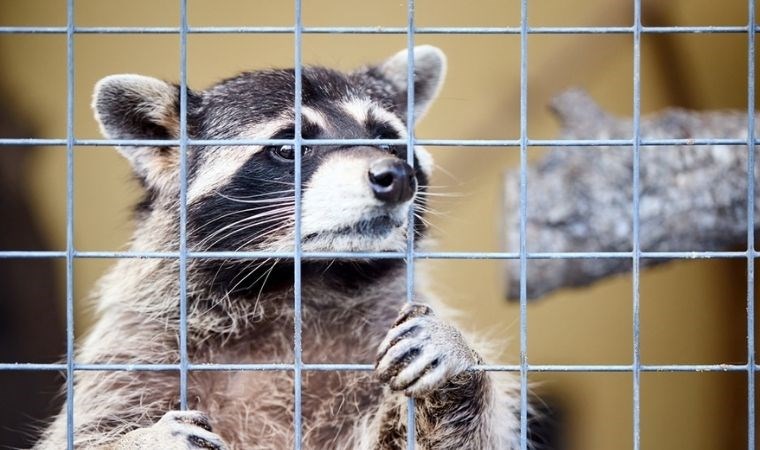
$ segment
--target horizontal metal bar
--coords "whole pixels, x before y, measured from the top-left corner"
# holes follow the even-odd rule
[[[625,147],[633,145],[633,139],[556,139],[552,140],[530,139],[527,144],[532,147]],[[519,147],[521,141],[509,139],[502,140],[496,139],[414,139],[414,145],[449,147]],[[734,138],[708,138],[660,139],[641,139],[641,146],[692,146],[723,145],[746,146],[746,139]],[[75,146],[91,147],[132,146],[179,146],[179,140],[147,140],[81,139],[73,141]],[[198,146],[240,146],[293,145],[294,139],[241,139],[195,140],[190,139],[187,144]],[[379,144],[398,145],[405,145],[407,141],[398,139],[303,139],[303,145],[375,145]],[[23,138],[0,138],[0,146],[66,146],[67,139]]]
[[[65,258],[68,252],[64,251],[0,251],[0,259],[52,259]],[[132,256],[134,259],[136,256]]]
[[[187,28],[187,33],[194,34],[295,34],[294,26],[198,26]],[[653,26],[641,28],[641,32],[647,34],[731,34],[748,33],[749,27],[745,26]],[[594,26],[578,27],[538,26],[527,28],[527,34],[634,34],[634,26]],[[417,27],[412,31],[416,34],[491,35],[519,35],[521,31],[519,26],[513,27]],[[359,26],[346,27],[336,26],[334,27],[302,27],[302,33],[311,34],[385,34],[396,35],[407,34],[409,30],[405,27]],[[142,27],[138,26],[128,27],[94,27],[81,26],[74,27],[73,34],[157,34],[180,35],[180,27]],[[66,34],[68,28],[61,26],[1,26],[0,34]]]
[[[741,365],[737,364],[708,364],[692,365],[684,364],[682,365],[638,365],[641,372],[659,373],[690,372],[700,373],[705,372],[741,372],[749,370],[746,364]],[[530,365],[528,371],[537,372],[618,372],[631,373],[635,370],[633,365]],[[760,366],[756,366],[754,371],[760,371]],[[483,369],[491,371],[497,370],[495,369]]]
[[[752,257],[757,258],[760,254],[755,251],[684,251],[682,252],[640,252],[640,257],[646,259],[732,259]],[[83,259],[179,259],[179,252],[100,251],[74,251],[73,258]],[[462,259],[467,260],[490,259],[519,259],[520,254],[516,252],[415,252],[414,259]],[[188,252],[188,258],[203,259],[254,259],[267,258],[294,259],[294,252],[256,252],[210,251],[208,252]],[[634,252],[534,252],[526,254],[528,259],[630,259]],[[303,252],[303,259],[404,259],[408,256],[403,252]],[[50,259],[65,258],[67,254],[65,251],[0,251],[0,259],[33,259],[46,258]]]
[[[641,371],[661,373],[670,372],[740,372],[749,370],[748,364],[671,364],[667,365],[641,365]],[[295,369],[295,364],[289,363],[253,364],[243,363],[239,364],[231,363],[218,364],[190,363],[187,369],[193,371],[291,371]],[[180,371],[180,364],[121,364],[117,363],[99,364],[88,364],[80,363],[74,365],[74,371]],[[535,364],[527,366],[528,371],[535,372],[633,372],[633,365],[574,365]],[[0,363],[0,371],[61,371],[66,370],[66,364],[53,363],[49,364],[39,363]],[[372,371],[375,367],[371,364],[332,364],[328,363],[312,364],[301,364],[302,370],[313,371]],[[500,372],[520,372],[520,365],[474,365],[470,370],[477,371]],[[760,365],[755,365],[754,371],[760,372]]]
[[[5,371],[67,371],[67,364],[63,363],[0,363],[0,372]]]

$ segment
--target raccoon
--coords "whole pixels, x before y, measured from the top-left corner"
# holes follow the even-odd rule
[[[416,303],[406,304],[404,260],[364,258],[330,260],[303,259],[301,269],[303,362],[374,364],[375,371],[305,370],[302,374],[302,446],[311,449],[405,449],[408,397],[415,398],[415,436],[417,449],[517,449],[520,411],[514,382],[469,367],[484,362],[457,330],[433,312],[426,292],[416,292]],[[414,147],[413,165],[408,164],[406,145],[302,145],[301,235],[295,234],[295,147],[291,145],[190,146],[186,152],[187,247],[192,251],[290,252],[299,238],[305,252],[404,251],[409,229],[418,243],[425,233],[426,188],[434,163],[423,147]],[[190,370],[187,381],[189,411],[180,411],[178,373],[169,371],[77,371],[74,392],[74,445],[81,449],[286,449],[294,446],[294,371]],[[294,262],[292,258],[192,258],[187,261],[187,352],[191,363],[291,363],[294,359]],[[76,358],[79,363],[174,364],[179,363],[179,262],[175,259],[123,259],[100,282],[95,297],[99,319],[78,348]],[[406,139],[408,58],[406,49],[380,63],[344,73],[318,66],[302,69],[302,136],[307,139]],[[245,72],[202,91],[187,90],[187,135],[195,140],[295,138],[294,69]],[[116,75],[103,78],[95,87],[93,107],[104,136],[114,139],[177,139],[180,133],[180,86],[141,75]],[[118,147],[130,164],[146,195],[136,209],[136,228],[129,250],[178,252],[181,153],[175,146]],[[446,56],[436,47],[419,46],[414,48],[414,119],[422,117],[441,88],[446,70]],[[36,449],[61,449],[66,443],[66,412],[62,411],[43,434]]]

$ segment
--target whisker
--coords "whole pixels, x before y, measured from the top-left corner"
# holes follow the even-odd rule
[[[295,186],[294,182],[285,181],[281,180],[275,180],[263,178],[248,176],[247,179],[249,180],[258,181],[262,181],[260,182],[265,183],[280,184],[290,186]]]
[[[465,197],[465,195],[460,193],[437,193],[431,192],[419,191],[415,194],[426,197],[442,197],[457,198],[461,198]]]
[[[290,227],[292,222],[280,223],[279,222],[270,225],[264,228],[261,232],[247,240],[237,247],[234,251],[240,251],[252,243],[254,240],[262,238],[265,239],[269,237],[275,233],[283,229]]]
[[[225,195],[220,193],[219,195],[224,198],[236,203],[253,204],[260,204],[273,203],[282,201],[287,200],[294,200],[295,196],[280,197],[268,199],[264,199],[250,200],[239,199]]]
[[[414,213],[414,217],[422,222],[426,225],[431,225],[430,221],[423,216],[417,213]]]
[[[452,180],[460,184],[463,183],[458,179],[457,175],[448,170],[442,166],[438,164],[434,163],[434,169],[442,173]]]
[[[204,241],[211,238],[227,229],[248,221],[263,218],[265,218],[294,210],[292,205],[288,205],[275,208],[267,209],[266,211],[251,215],[245,217],[223,227],[213,233],[205,238]]]
[[[440,214],[439,210],[436,209],[427,204],[423,204],[415,203],[413,206],[415,210],[422,211],[427,213],[436,214]]]
[[[215,218],[205,223],[198,228],[202,229],[215,222],[229,216],[265,209],[272,209],[273,205],[263,205],[261,206],[255,207],[231,212]]]
[[[215,192],[218,195],[226,198],[241,199],[248,199],[258,197],[262,197],[285,193],[291,193],[295,191],[294,189],[286,189],[284,190],[274,191],[257,194],[248,195],[244,196],[233,196],[225,194],[219,191]]]
[[[428,189],[438,189],[436,190],[444,189],[449,190],[453,189],[452,185],[441,185],[427,184],[423,186]]]
[[[235,230],[214,242],[215,244],[237,232],[258,225],[271,222],[276,220],[279,221],[294,213],[293,207],[286,206],[243,218],[223,227],[201,240],[196,246],[201,247],[204,245],[210,240],[229,229],[244,223],[259,219],[267,219],[262,221],[257,221],[240,229]]]
[[[264,221],[256,222],[234,230],[221,237],[213,242],[214,243],[209,244],[207,248],[213,248],[226,239],[238,233],[249,229],[258,226],[265,224],[270,224],[279,225],[283,221],[284,217],[274,217]],[[262,233],[257,233],[251,238],[250,243],[254,240],[263,236]]]
[[[439,227],[423,217],[415,213],[414,215],[416,219],[421,221],[425,226],[436,230],[438,232],[443,234],[443,230]]]
[[[333,258],[330,261],[326,267],[322,272],[323,275],[327,273],[332,266],[334,265],[337,260]]]
[[[261,286],[258,293],[256,298],[255,305],[258,305],[260,299],[263,292],[263,290],[269,278],[275,267],[280,260],[279,259],[275,259],[273,263],[266,273],[266,276],[261,284]],[[258,280],[258,279],[254,281],[254,285]]]
[[[242,269],[236,275],[232,280],[233,281],[237,278],[244,273],[243,277],[232,286],[229,292],[234,292],[238,286],[244,282],[248,277],[265,264],[273,258],[269,257],[261,261],[257,260],[253,260]],[[250,267],[256,265],[252,268]]]

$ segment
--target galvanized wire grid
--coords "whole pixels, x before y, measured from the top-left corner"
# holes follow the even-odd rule
[[[528,377],[531,372],[623,372],[633,374],[633,449],[640,450],[640,376],[642,372],[747,372],[747,449],[755,449],[755,375],[760,369],[755,360],[754,323],[754,262],[758,255],[754,247],[755,83],[755,0],[747,0],[747,26],[687,26],[649,27],[641,24],[641,0],[633,0],[634,16],[633,26],[601,27],[529,27],[528,22],[528,0],[521,0],[520,27],[415,27],[414,0],[407,0],[407,27],[304,27],[302,21],[302,0],[295,0],[295,22],[293,27],[191,27],[187,21],[187,0],[179,0],[180,27],[77,27],[74,22],[74,0],[67,0],[67,25],[63,27],[0,27],[0,34],[65,34],[67,42],[67,132],[65,139],[0,139],[0,146],[65,146],[67,158],[66,247],[65,251],[0,251],[0,259],[43,258],[66,259],[66,361],[58,364],[0,363],[0,371],[66,371],[67,448],[73,449],[73,375],[75,371],[179,371],[181,408],[187,408],[187,376],[189,371],[292,371],[294,376],[295,418],[294,423],[295,449],[301,449],[301,379],[303,371],[368,371],[374,368],[367,364],[310,364],[302,362],[301,335],[301,260],[350,258],[405,259],[407,269],[407,301],[414,298],[414,261],[421,259],[519,259],[520,275],[520,361],[518,365],[478,365],[472,369],[499,372],[518,372],[520,377],[520,444],[522,449],[528,449]],[[191,145],[267,145],[290,144],[295,145],[295,219],[296,235],[300,235],[301,217],[301,146],[335,144],[406,144],[410,163],[414,145],[513,148],[520,148],[519,226],[520,230],[519,252],[416,252],[410,231],[405,252],[303,252],[299,241],[292,252],[191,252],[186,243],[187,207],[187,148]],[[747,145],[747,251],[677,252],[646,252],[641,250],[639,239],[639,159],[641,146],[684,145],[721,145]],[[194,140],[187,137],[187,35],[194,34],[294,34],[296,136],[291,140]],[[295,287],[294,362],[278,364],[195,364],[189,360],[187,352],[187,262],[189,258],[242,258],[271,257],[293,259]],[[746,364],[642,365],[640,353],[640,258],[708,259],[717,258],[747,258],[747,360]],[[180,270],[180,364],[77,364],[74,359],[73,261],[77,258],[178,258]],[[747,139],[642,139],[640,135],[641,101],[641,35],[667,33],[723,33],[746,34],[748,44]],[[179,252],[148,252],[78,251],[74,248],[73,219],[74,146],[113,146],[133,146],[149,145],[178,146],[181,151]],[[406,140],[327,140],[303,139],[301,135],[301,112],[302,36],[310,34],[403,34],[407,35],[408,59],[407,124],[410,134]],[[416,139],[414,135],[413,83],[414,63],[412,52],[416,34],[483,34],[520,36],[520,138],[512,140],[477,140]],[[74,38],[75,34],[178,34],[180,38],[180,137],[174,140],[132,140],[76,139],[74,135]],[[632,252],[528,252],[526,232],[527,204],[527,154],[530,147],[564,147],[569,146],[631,146],[633,153],[633,215]],[[599,259],[603,258],[631,259],[633,268],[633,336],[632,363],[620,365],[537,365],[529,363],[527,335],[527,264],[530,259]],[[633,136],[629,139],[599,140],[532,140],[527,135],[528,80],[527,75],[528,43],[530,34],[630,34],[633,38]],[[414,448],[414,401],[408,400],[407,447]]]

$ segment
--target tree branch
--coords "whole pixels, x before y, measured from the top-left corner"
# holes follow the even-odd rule
[[[640,246],[642,251],[714,251],[744,249],[747,233],[747,145],[683,145],[640,147]],[[528,169],[527,222],[527,252],[623,252],[632,250],[632,200],[633,156],[631,147],[554,147]],[[641,139],[671,139],[714,138],[747,139],[747,113],[724,111],[697,112],[679,109],[668,109],[641,119]],[[584,91],[572,90],[559,95],[550,105],[562,124],[561,139],[629,139],[633,136],[632,121],[607,114]],[[631,259],[530,259],[528,265],[527,295],[532,299],[562,287],[587,285],[600,278],[631,269]],[[519,172],[512,170],[506,176],[507,251],[519,252]],[[508,298],[519,297],[519,263],[510,260],[507,270],[509,283]],[[649,266],[665,260],[641,258],[641,266]]]

